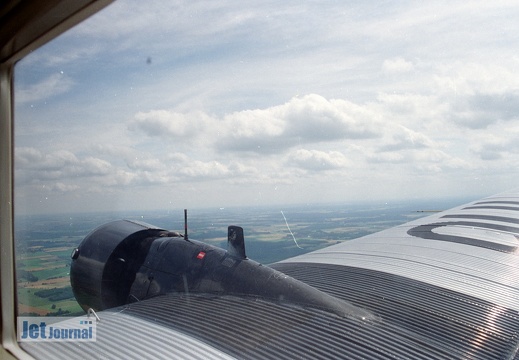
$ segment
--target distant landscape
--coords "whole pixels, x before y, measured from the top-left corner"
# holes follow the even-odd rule
[[[244,228],[247,256],[261,263],[268,264],[375,232],[427,215],[429,210],[444,210],[460,203],[452,201],[422,201],[418,202],[349,204],[345,205],[316,205],[259,207],[251,208],[192,209],[188,211],[189,237],[226,248],[227,225],[238,225]],[[143,221],[165,229],[183,232],[183,210],[139,212],[37,215],[16,217],[15,230],[18,308],[19,315],[34,316],[66,316],[79,315],[83,312],[76,302],[71,289],[69,277],[70,255],[72,251],[91,230],[109,221],[123,218]]]

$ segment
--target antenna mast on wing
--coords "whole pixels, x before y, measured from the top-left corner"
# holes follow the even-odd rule
[[[185,231],[184,236],[184,240],[188,240],[188,233],[187,216],[187,209],[184,209],[184,227]]]

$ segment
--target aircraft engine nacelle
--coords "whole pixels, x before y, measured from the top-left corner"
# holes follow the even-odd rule
[[[86,236],[79,246],[73,251],[70,275],[72,289],[77,301],[85,311],[89,308],[99,310],[121,305],[127,302],[129,292],[137,272],[143,264],[150,247],[154,240],[161,236],[167,236],[168,231],[154,227],[150,225],[126,220],[118,220],[99,227]]]
[[[72,288],[77,301],[86,312],[90,308],[97,311],[165,294],[175,293],[224,295],[257,297],[265,300],[318,308],[343,316],[356,316],[364,318],[371,318],[371,314],[269,267],[246,258],[243,233],[243,229],[236,226],[228,226],[228,250],[182,237],[182,235],[139,222],[119,220],[104,225],[91,232],[72,253],[72,261],[70,274]]]

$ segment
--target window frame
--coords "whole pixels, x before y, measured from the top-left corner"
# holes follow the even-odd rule
[[[45,1],[33,0],[27,1],[9,0],[3,2],[0,8],[0,170],[0,303],[1,307],[0,316],[0,339],[2,346],[0,353],[0,359],[9,358],[32,359],[29,355],[18,346],[16,334],[16,325],[17,307],[14,241],[14,131],[15,124],[14,109],[14,72],[16,63],[29,53],[53,39],[105,7],[115,0],[49,0]]]

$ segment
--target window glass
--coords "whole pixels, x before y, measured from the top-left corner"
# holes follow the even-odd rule
[[[68,276],[71,251],[89,231],[102,223],[122,217],[142,220],[168,229],[183,231],[183,208],[189,209],[191,236],[225,246],[226,226],[235,222],[244,227],[247,244],[257,260],[268,263],[387,227],[420,216],[415,210],[443,209],[464,199],[493,194],[515,186],[517,155],[518,64],[517,7],[499,3],[470,4],[430,3],[272,2],[221,2],[119,1],[23,59],[15,68],[15,176],[16,248],[19,308],[21,314],[75,314],[81,311],[71,295]]]

